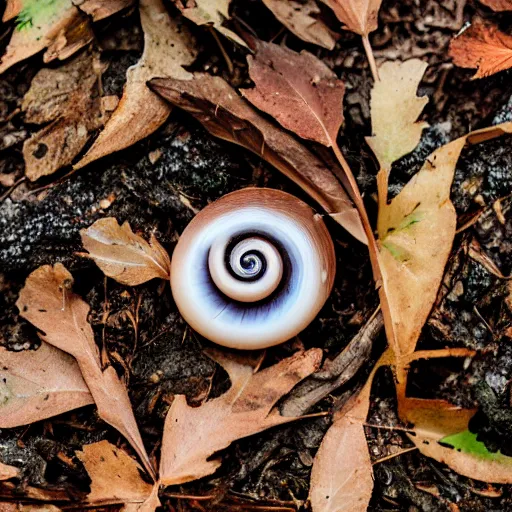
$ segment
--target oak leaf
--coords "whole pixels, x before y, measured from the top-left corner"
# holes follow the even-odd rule
[[[300,186],[329,213],[338,215],[336,220],[361,242],[366,240],[358,214],[340,183],[321,160],[292,136],[268,121],[239,96],[222,78],[203,74],[196,74],[192,80],[156,79],[151,81],[151,87],[173,104],[189,112],[201,122],[209,132],[218,137],[240,145],[256,153]]]
[[[41,420],[87,405],[94,403],[93,399],[76,362],[73,358],[64,352],[48,344],[43,342],[37,350],[13,352],[0,346],[0,428],[11,428]]]
[[[128,222],[120,226],[115,218],[104,218],[97,221],[88,228],[82,229],[80,233],[84,247],[89,252],[87,256],[94,260],[104,274],[125,285],[135,286],[155,278],[169,279],[170,273],[170,258],[167,252],[160,244],[155,236],[151,234],[149,243],[140,236],[133,233]]]
[[[63,66],[56,68],[44,68],[36,74],[23,100],[22,109],[25,113],[25,122],[39,124],[50,123],[41,130],[32,135],[23,145],[23,153],[26,166],[25,174],[32,181],[53,173],[62,167],[70,164],[86,144],[92,131],[102,126],[104,118],[101,114],[101,100],[97,94],[98,84],[98,75],[95,70],[98,57],[85,52]]]
[[[378,70],[380,79],[374,83],[371,94],[371,110],[372,136],[365,139],[377,158],[382,169],[390,169],[393,162],[412,151],[418,145],[423,130],[429,124],[417,120],[428,100],[427,96],[417,97],[416,92],[428,64],[418,59],[412,59],[404,62],[396,61],[383,63]]]
[[[56,0],[52,1],[30,0],[25,0],[22,2],[11,2],[4,16],[4,22],[7,18],[17,16],[17,23],[6,51],[0,62],[0,74],[15,64],[47,48],[46,52],[43,57],[44,62],[49,62],[57,58],[62,60],[67,58],[91,41],[94,36],[88,17],[72,4],[72,0]]]
[[[98,347],[95,343],[93,331],[87,319],[90,308],[87,303],[71,291],[73,280],[72,276],[62,264],[58,263],[53,267],[49,265],[41,266],[29,275],[16,303],[21,315],[41,331],[40,336],[42,340],[70,354],[76,359],[84,378],[97,406],[100,417],[123,434],[132,445],[150,474],[154,473],[140,435],[132,409],[126,386],[122,383],[113,367],[102,370]]]
[[[480,2],[489,7],[494,11],[498,12],[505,11],[512,11],[512,0],[480,0]]]
[[[141,0],[139,4],[141,22],[144,33],[144,52],[138,63],[128,69],[126,86],[118,106],[92,146],[84,156],[73,168],[78,169],[104,156],[128,147],[151,134],[166,121],[171,111],[170,106],[147,87],[146,82],[154,77],[171,77],[179,79],[189,79],[193,76],[182,67],[192,63],[196,55],[194,40],[180,19],[170,16],[161,0]]]
[[[454,63],[458,66],[466,68],[479,68],[473,77],[473,79],[486,77],[512,67],[512,36],[506,34],[500,31],[497,26],[483,20],[476,18],[469,27],[451,41],[449,51]]]
[[[304,1],[296,0],[263,0],[263,2],[279,21],[294,34],[301,39],[306,42],[318,45],[330,50],[334,48],[336,41],[334,33],[317,17],[321,12],[315,0],[308,0]]]
[[[219,351],[210,354],[227,372],[231,381],[231,387],[226,393],[195,408],[188,405],[185,396],[177,395],[166,417],[164,429],[160,467],[160,482],[165,485],[174,485],[194,480],[213,473],[221,464],[218,458],[210,458],[217,452],[229,446],[233,441],[297,419],[293,417],[282,417],[274,406],[280,398],[289,392],[296,384],[316,370],[321,363],[322,353],[321,349],[312,349],[305,352],[299,352],[264,370],[254,373],[253,366],[242,359]]]
[[[378,23],[378,13],[382,0],[321,0],[333,10],[339,20],[345,25],[347,29],[362,36],[366,36],[371,32],[377,29]]]

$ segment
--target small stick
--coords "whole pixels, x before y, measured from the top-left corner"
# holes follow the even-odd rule
[[[233,75],[234,69],[233,64],[223,45],[214,28],[210,26],[209,28],[211,33],[218,45],[225,61],[230,75]]]
[[[380,81],[378,71],[375,59],[368,35],[364,35],[362,38],[363,45],[369,64],[372,75],[375,82]]]

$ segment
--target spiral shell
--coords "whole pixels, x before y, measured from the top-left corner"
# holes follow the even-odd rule
[[[195,217],[183,232],[173,254],[171,269],[171,290],[179,311],[192,328],[211,341],[229,347],[241,349],[258,349],[278,344],[292,338],[307,326],[317,314],[331,292],[335,273],[335,257],[333,244],[323,220],[306,204],[292,195],[272,189],[247,188],[227,195],[206,207]]]

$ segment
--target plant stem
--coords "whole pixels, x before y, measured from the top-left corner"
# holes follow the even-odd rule
[[[375,59],[369,39],[368,35],[364,35],[362,38],[363,45],[369,64],[374,81],[379,81],[378,71]]]

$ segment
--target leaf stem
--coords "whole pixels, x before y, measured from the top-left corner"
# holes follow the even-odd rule
[[[379,80],[379,76],[377,67],[375,59],[368,35],[363,35],[362,38],[363,45],[369,64],[372,75],[375,82]]]

